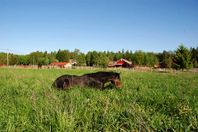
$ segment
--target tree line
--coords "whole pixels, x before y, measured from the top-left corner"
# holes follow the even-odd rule
[[[11,53],[8,54],[9,65],[48,65],[52,63],[53,62],[67,62],[72,59],[76,61],[78,66],[86,66],[107,67],[109,63],[109,62],[113,62],[118,60],[122,58],[132,61],[133,65],[136,65],[152,67],[155,65],[158,65],[163,68],[187,69],[189,69],[193,67],[197,68],[198,66],[198,47],[189,49],[184,46],[185,45],[181,45],[174,51],[164,51],[160,53],[149,52],[145,52],[140,50],[133,52],[129,50],[124,51],[124,50],[116,52],[108,51],[101,52],[95,51],[90,51],[86,53],[82,53],[79,49],[75,49],[74,51],[64,50],[60,50],[48,53],[47,51],[43,52],[38,51],[25,55],[19,55]],[[0,65],[6,65],[7,63],[7,53],[1,52],[0,55]]]

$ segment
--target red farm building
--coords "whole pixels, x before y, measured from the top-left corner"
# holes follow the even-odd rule
[[[118,67],[131,68],[132,66],[132,62],[129,61],[125,59],[121,58],[121,59],[117,61],[112,64],[109,65],[109,67]]]
[[[66,66],[67,64],[68,66],[68,62],[52,62],[50,65],[53,67],[65,68]]]

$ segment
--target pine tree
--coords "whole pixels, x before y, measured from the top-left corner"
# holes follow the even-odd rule
[[[189,50],[187,50],[189,49],[183,46],[185,45],[180,45],[175,52],[174,60],[175,64],[175,68],[180,69],[188,69],[192,68],[191,55]]]

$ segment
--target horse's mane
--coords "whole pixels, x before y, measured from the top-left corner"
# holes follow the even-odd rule
[[[114,74],[120,74],[115,72],[110,71],[112,72],[102,71],[98,71],[100,72],[91,73],[83,74],[86,75],[92,75],[101,74],[105,75]]]

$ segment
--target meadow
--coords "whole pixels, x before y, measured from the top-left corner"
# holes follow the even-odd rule
[[[144,72],[138,72],[130,70],[118,70],[121,74],[122,84],[123,84],[121,89],[112,88],[114,89],[99,90],[92,88],[84,88],[74,87],[68,91],[61,91],[50,87],[54,80],[59,76],[65,74],[75,74],[80,75],[87,73],[98,71],[100,69],[92,70],[84,70],[72,69],[68,70],[60,69],[26,69],[0,68],[0,131],[63,131],[61,132],[70,131],[150,131],[198,131],[198,74],[186,72],[170,73]]]

